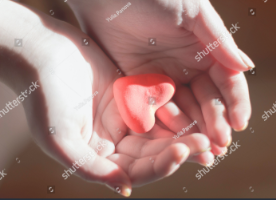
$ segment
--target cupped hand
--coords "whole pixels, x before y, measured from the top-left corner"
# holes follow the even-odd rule
[[[209,139],[202,134],[191,134],[176,140],[166,137],[160,138],[159,134],[164,135],[172,135],[172,132],[158,125],[148,134],[148,138],[135,136],[130,134],[119,113],[113,97],[112,85],[119,76],[116,71],[116,67],[95,43],[91,39],[89,46],[82,43],[83,38],[90,39],[86,35],[72,26],[32,9],[10,1],[1,1],[1,12],[4,18],[9,18],[9,23],[3,23],[1,35],[1,52],[0,79],[15,91],[19,97],[27,88],[28,92],[33,82],[37,83],[37,87],[25,97],[22,103],[26,112],[27,118],[34,140],[46,154],[73,171],[76,169],[75,175],[79,176],[87,181],[105,184],[126,196],[130,195],[131,187],[143,185],[165,177],[172,173],[191,155],[206,151],[210,146]],[[16,48],[9,44],[14,38],[23,38],[23,48]],[[96,155],[91,159],[90,154]],[[70,178],[70,171],[67,178]],[[61,175],[64,178],[62,170]],[[16,22],[19,26],[15,26]]]
[[[117,1],[107,0],[103,1],[99,0],[92,1],[78,0],[72,0],[68,3],[76,15],[84,31],[96,41],[111,59],[121,70],[126,76],[147,73],[160,73],[170,76],[176,84],[177,88],[173,100],[158,110],[156,114],[162,126],[175,133],[186,127],[196,119],[197,127],[192,128],[188,134],[199,131],[207,135],[211,140],[212,153],[217,155],[226,153],[226,146],[230,145],[232,139],[231,134],[231,127],[238,131],[246,129],[251,113],[251,108],[247,83],[243,72],[255,66],[251,60],[237,46],[218,15],[209,1],[175,0],[149,0],[145,1],[135,0],[127,0]],[[237,34],[240,27],[239,22],[233,22],[232,32]],[[205,157],[201,155],[193,158],[194,160],[202,163]],[[213,42],[217,41],[215,48]],[[206,54],[200,53],[204,50]],[[210,43],[213,44],[211,49]]]

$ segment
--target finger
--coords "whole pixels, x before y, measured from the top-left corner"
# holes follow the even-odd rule
[[[170,138],[175,135],[175,134],[170,131],[166,130],[165,130],[161,127],[157,125],[156,125],[146,134],[137,134],[136,136],[147,138],[152,140],[155,139],[166,138]],[[225,150],[225,148],[218,147],[217,145],[211,144],[211,148],[214,148],[214,151],[213,149],[210,151],[216,155],[221,155]],[[200,159],[199,162],[201,162],[200,164],[206,160],[209,162],[211,162],[211,161],[208,156],[207,158]],[[190,156],[187,161],[190,162],[196,162],[196,160],[190,159],[194,157],[192,156]],[[202,153],[203,154],[206,152]],[[200,152],[199,154],[201,154]]]
[[[111,137],[114,142],[115,145],[127,134],[128,128],[124,122],[120,114],[114,98],[113,98],[107,106],[102,116],[101,121],[103,125],[107,130],[108,134],[109,133],[105,138]]]
[[[169,138],[173,137],[175,139],[177,138],[175,134],[170,131],[164,129],[157,125],[156,125],[146,134],[138,134],[135,136],[143,137],[148,139],[152,139]],[[211,143],[211,152],[215,155],[221,155],[228,151],[226,147],[220,147],[216,145],[213,143]],[[190,160],[190,156],[188,160],[189,162]],[[208,160],[207,158],[206,160]]]
[[[123,196],[129,196],[131,192],[131,181],[127,175],[118,165],[107,159],[98,155],[97,156],[98,149],[96,151],[83,141],[81,136],[74,138],[74,141],[70,140],[60,139],[55,138],[51,143],[52,143],[51,147],[48,147],[48,151],[52,157],[63,164],[67,168],[61,176],[65,179],[69,178],[73,174],[78,176],[87,181],[92,182],[104,183],[115,190],[119,187]],[[60,130],[56,130],[57,134]]]
[[[247,55],[243,53],[238,49],[236,44],[233,39],[231,34],[233,34],[239,30],[241,24],[238,22],[232,25],[230,29],[231,35],[227,30],[222,20],[209,1],[200,1],[196,3],[198,7],[198,15],[194,19],[194,12],[188,10],[188,14],[182,16],[187,20],[183,20],[183,27],[193,32],[206,47],[205,51],[209,53],[210,52],[212,56],[224,66],[230,69],[241,71],[245,71],[250,69],[254,67],[253,63]],[[197,56],[201,59],[198,62],[202,59],[205,59],[203,53],[198,52]],[[185,5],[184,1],[184,7],[190,8],[190,5]]]
[[[185,86],[181,86],[179,87],[178,87],[174,96],[174,100],[175,102],[183,113],[192,121],[195,121],[196,119],[196,125],[199,129],[201,133],[208,135],[207,132],[206,126],[201,109],[196,99],[189,88]]]
[[[245,78],[243,73],[241,71],[240,73],[233,70],[222,67],[219,63],[215,63],[213,67],[211,67],[209,73],[215,84],[219,89],[226,103],[230,121],[231,126],[237,131],[245,130],[248,124],[251,114],[251,105],[249,95],[248,86]]]
[[[226,153],[227,151],[227,147],[220,147],[217,145],[213,143],[211,143],[211,152],[215,155],[222,155]]]
[[[171,132],[171,130],[161,121],[159,121],[161,120],[156,117],[155,122],[155,124],[159,126],[161,128],[167,130]]]
[[[224,147],[229,144],[229,142],[231,135],[231,128],[228,122],[225,104],[216,105],[215,99],[222,96],[219,91],[214,84],[208,75],[202,74],[196,78],[191,81],[191,87],[195,96],[197,100],[201,106],[208,133],[210,140],[220,147]]]
[[[190,153],[191,155],[209,150],[210,144],[209,139],[205,135],[197,133],[196,133],[176,139],[168,138],[163,138],[159,139],[151,140],[137,136],[129,136],[125,137],[120,143],[119,142],[116,148],[116,153],[124,154],[130,156],[134,158],[139,158],[156,155],[160,153],[166,148],[171,145],[175,143],[180,143],[184,144],[190,149]]]
[[[161,151],[158,155],[154,156],[144,157],[139,159],[135,159],[126,155],[118,154],[120,155],[113,155],[108,158],[119,165],[127,173],[132,181],[132,185],[136,187],[144,185],[153,182],[170,175],[176,171],[180,166],[189,156],[189,148],[184,144],[176,143],[178,144],[173,144],[167,147]]]
[[[210,165],[209,164],[214,162],[214,158],[215,158],[213,153],[209,151],[207,151],[202,153],[201,154],[192,156],[187,159],[187,161],[195,163],[198,163],[204,166]]]
[[[145,138],[152,140],[154,139],[167,138],[174,138],[172,137],[176,134],[171,131],[167,129],[164,129],[162,125],[162,127],[156,123],[151,130],[149,131],[145,134],[140,134],[133,132],[135,131],[129,130],[129,135],[137,136]],[[159,120],[158,118],[156,121],[157,123],[157,120]],[[163,122],[158,122],[161,123]]]
[[[196,122],[193,123],[193,122],[187,115],[183,113],[173,101],[170,101],[156,111],[156,117],[158,117],[163,124],[169,128],[172,132],[177,133],[181,131],[180,135],[186,135],[190,133],[199,132],[198,128],[195,125]]]
[[[196,119],[197,123],[196,124],[199,128],[200,132],[208,136],[209,135],[207,131],[206,125],[204,120],[200,106],[197,102],[196,98],[194,96],[189,88],[185,86],[180,86],[182,87],[179,87],[174,96],[174,99],[176,103],[179,107],[189,118],[193,120]],[[220,147],[213,143],[211,143],[211,148],[212,153],[216,155],[220,155],[225,151],[225,147]]]

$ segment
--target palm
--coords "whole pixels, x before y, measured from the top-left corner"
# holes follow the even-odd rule
[[[194,55],[203,48],[193,33],[175,24],[179,23],[176,1],[134,1],[133,12],[125,17],[120,17],[111,22],[105,22],[106,14],[114,14],[113,6],[119,1],[90,1],[93,11],[88,6],[77,1],[79,10],[74,10],[78,15],[80,21],[84,20],[83,27],[98,43],[115,64],[120,68],[125,75],[132,75],[144,73],[162,73],[168,75],[175,81],[177,88],[173,101],[161,107],[156,114],[158,119],[152,130],[145,135],[138,135],[127,128],[120,115],[113,97],[112,87],[114,82],[119,76],[116,72],[117,68],[99,48],[92,42],[90,47],[82,47],[79,39],[87,36],[69,25],[53,20],[40,13],[41,19],[47,23],[41,26],[38,32],[34,33],[37,38],[25,37],[26,41],[42,41],[39,46],[29,43],[31,47],[28,52],[37,52],[34,58],[31,53],[24,55],[29,62],[24,63],[29,70],[16,69],[25,74],[24,84],[18,82],[14,88],[18,93],[28,87],[30,82],[38,80],[40,88],[23,103],[28,112],[27,116],[36,142],[51,156],[68,167],[72,166],[73,162],[97,147],[99,141],[104,140],[107,144],[99,153],[95,160],[88,161],[75,173],[89,181],[105,183],[111,187],[123,185],[129,187],[142,185],[162,178],[174,172],[187,158],[188,146],[192,155],[206,150],[210,145],[209,140],[203,134],[191,134],[173,141],[171,137],[177,132],[191,123],[195,118],[198,122],[198,127],[193,127],[189,133],[198,132],[198,128],[220,146],[225,146],[226,136],[223,131],[230,132],[230,127],[225,114],[223,118],[217,117],[217,112],[225,109],[212,107],[211,99],[221,95],[217,87],[219,81],[214,79],[214,75],[222,75],[226,80],[225,87],[227,92],[233,93],[232,87],[235,83],[244,87],[232,97],[235,112],[232,117],[241,116],[243,109],[238,109],[241,105],[235,105],[237,94],[243,93],[247,89],[242,81],[241,75],[231,82],[230,79],[238,73],[230,69],[226,70],[210,57],[206,57],[199,63],[195,62]],[[151,36],[157,39],[157,46],[148,46],[148,40]],[[80,108],[74,109],[85,99],[94,96],[96,91],[97,95]],[[198,156],[192,157],[193,161],[204,163],[204,156]],[[49,135],[49,127],[55,127],[55,135]],[[248,116],[251,111],[246,104],[245,111]],[[49,68],[54,66],[54,73],[49,75]],[[154,6],[154,16],[149,13]],[[213,159],[213,154],[209,155],[209,160]],[[102,27],[99,22],[107,23]],[[208,151],[202,154],[208,157]],[[242,103],[247,103],[247,96]],[[145,15],[139,15],[142,10]],[[74,7],[74,0],[70,6]],[[239,127],[240,122],[234,124]],[[15,85],[10,80],[10,85]],[[137,23],[132,23],[134,19]]]
[[[212,83],[212,79],[209,75],[209,71],[213,68],[212,73],[218,75],[222,72],[218,66],[219,64],[210,56],[204,58],[200,63],[196,62],[195,57],[197,51],[201,51],[204,47],[196,36],[191,31],[177,25],[179,20],[177,6],[169,0],[167,4],[161,3],[165,1],[135,1],[135,6],[127,8],[121,15],[109,22],[106,21],[104,16],[125,5],[124,3],[110,2],[97,5],[91,3],[91,8],[93,12],[86,13],[89,7],[86,2],[78,8],[75,12],[80,13],[79,18],[80,21],[85,20],[83,28],[101,45],[104,50],[123,72],[126,75],[133,75],[147,73],[162,73],[171,77],[177,85],[177,96],[173,99],[187,116],[181,122],[186,125],[193,118],[199,120],[199,130],[207,135],[219,146],[225,146],[231,131],[227,120],[227,114],[224,113],[224,121],[219,131],[212,128],[213,124],[208,123],[208,108],[204,109],[203,105],[210,104],[211,96],[205,95],[197,95],[205,88],[213,93],[218,95],[212,98],[222,97],[217,87]],[[188,109],[189,105],[182,100],[187,96],[194,96],[192,105],[193,109]],[[148,42],[152,38],[156,38],[156,46],[151,46]],[[176,133],[184,127],[184,125],[170,129]],[[229,70],[227,75],[231,76],[236,73]],[[222,149],[216,148],[215,153],[220,154]],[[206,82],[210,82],[211,88],[205,86]],[[185,87],[184,84],[189,84],[190,88]],[[196,116],[192,114],[192,110],[196,112]],[[198,129],[193,129],[195,133]],[[142,16],[140,12],[144,12]],[[223,108],[221,112],[225,112]],[[151,12],[154,11],[154,16]],[[74,3],[72,7],[74,10]],[[211,136],[208,132],[213,134]]]
[[[186,146],[181,144],[171,146],[172,139],[161,140],[157,141],[134,136],[124,137],[128,131],[119,114],[113,96],[112,85],[118,76],[116,67],[92,41],[89,47],[83,47],[79,39],[87,36],[68,24],[53,19],[44,15],[39,15],[48,26],[29,24],[37,29],[23,39],[27,41],[28,51],[23,51],[24,61],[19,66],[17,62],[7,64],[13,77],[4,76],[6,80],[18,94],[28,88],[31,82],[38,80],[39,88],[35,91],[23,102],[32,133],[37,144],[50,156],[68,168],[72,168],[73,163],[96,149],[100,141],[105,141],[106,145],[99,152],[94,160],[88,160],[75,174],[89,181],[104,183],[110,186],[115,186],[114,182],[123,183],[127,186],[143,184],[159,179],[172,172],[171,166],[173,162],[184,162],[182,153]],[[182,139],[183,143],[187,144],[193,153],[197,153],[207,148],[210,141],[198,135]],[[50,128],[55,129],[55,133],[50,133]],[[151,148],[157,144],[159,148]],[[34,41],[40,41],[38,46]],[[152,161],[147,157],[152,155]],[[80,102],[85,104],[79,106]],[[193,137],[197,141],[192,141]],[[18,80],[15,84],[14,80]]]
[[[41,64],[32,66],[27,62],[22,63],[29,71],[22,71],[28,79],[24,81],[26,84],[19,83],[17,90],[18,94],[26,89],[32,81],[37,80],[39,87],[37,91],[35,91],[25,100],[24,105],[28,111],[28,117],[34,138],[37,143],[41,144],[45,151],[60,162],[69,165],[70,160],[67,156],[66,161],[62,157],[65,151],[77,150],[77,154],[81,155],[86,150],[95,149],[99,141],[108,138],[105,131],[105,125],[102,123],[103,113],[107,111],[106,106],[112,99],[112,90],[108,89],[112,87],[112,82],[116,77],[102,74],[106,71],[116,71],[116,69],[109,60],[105,62],[103,67],[99,70],[96,66],[106,58],[94,56],[97,54],[103,55],[95,44],[91,44],[92,48],[75,45],[80,42],[74,39],[81,36],[74,28],[66,24],[60,24],[60,30],[53,29],[53,36],[44,40],[40,45],[42,53],[35,58],[35,62]],[[62,35],[55,33],[61,30],[67,32],[69,28],[70,32],[65,41]],[[58,154],[53,154],[53,148],[58,150]],[[56,132],[50,133],[50,128],[54,128]],[[98,78],[99,73],[104,80]],[[33,56],[27,59],[34,60]],[[47,44],[47,48],[42,47]],[[55,41],[63,41],[58,43]],[[37,69],[35,73],[33,69]],[[99,153],[103,154],[104,151]],[[59,57],[54,55],[60,55]]]

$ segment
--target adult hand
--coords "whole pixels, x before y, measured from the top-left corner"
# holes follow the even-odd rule
[[[207,135],[212,142],[212,152],[217,155],[226,153],[226,146],[230,145],[232,139],[231,134],[231,127],[238,131],[246,129],[251,114],[251,110],[247,82],[242,72],[255,66],[252,62],[237,46],[218,15],[209,1],[175,0],[149,0],[145,1],[135,0],[124,0],[120,1],[102,0],[89,1],[81,0],[71,0],[69,3],[86,33],[95,39],[106,53],[125,75],[131,75],[147,73],[160,73],[170,76],[176,84],[177,88],[173,101],[168,103],[157,111],[157,116],[168,129],[176,133],[196,119],[199,131]],[[234,21],[232,31],[238,31],[240,23]],[[147,41],[154,42],[150,38],[156,38],[156,46],[149,45]],[[221,98],[223,105],[216,105],[215,99]],[[204,156],[195,158],[196,161],[203,162]],[[202,54],[203,49],[207,55]],[[197,132],[194,128],[191,132]]]
[[[0,36],[1,57],[0,70],[0,79],[18,94],[17,102],[23,104],[34,140],[43,150],[48,155],[68,168],[87,181],[105,184],[115,190],[120,191],[122,195],[129,196],[131,191],[131,187],[145,184],[155,181],[171,174],[191,155],[205,151],[210,147],[209,139],[202,134],[192,134],[175,140],[171,138],[160,138],[153,134],[149,134],[149,138],[139,137],[134,135],[126,136],[128,130],[119,113],[113,97],[112,85],[119,76],[116,72],[117,68],[92,40],[88,46],[81,43],[87,36],[69,24],[57,20],[42,13],[10,1],[0,1],[0,25],[1,29]],[[156,125],[154,131],[163,134],[174,134]],[[14,48],[14,38],[22,38],[24,43]],[[90,152],[95,153],[98,148],[98,155],[91,159]],[[62,178],[69,178],[70,174],[65,177],[61,171]],[[50,127],[56,129],[50,134]],[[102,143],[102,148],[97,147]]]

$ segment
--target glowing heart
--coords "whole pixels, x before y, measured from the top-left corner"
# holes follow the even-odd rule
[[[156,110],[162,106],[170,100],[174,94],[175,90],[175,85],[172,79],[167,76],[160,74],[140,74],[142,75],[129,76],[120,78],[116,80],[113,86],[114,97],[119,111],[124,121],[129,128],[137,133],[143,133],[147,132],[152,129],[155,123],[155,114]]]

